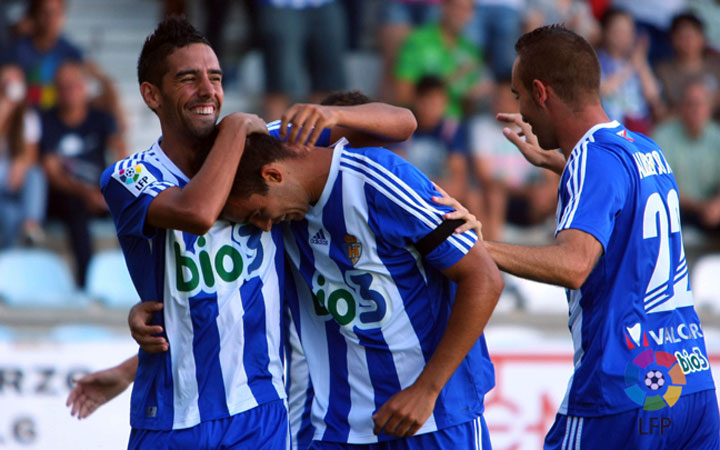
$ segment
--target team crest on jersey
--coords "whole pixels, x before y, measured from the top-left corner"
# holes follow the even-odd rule
[[[344,242],[343,246],[345,251],[345,254],[353,266],[355,266],[359,260],[361,256],[362,252],[362,245],[354,235],[346,234],[344,238]]]
[[[134,165],[114,172],[112,176],[117,180],[128,190],[136,196],[137,196],[149,185],[157,180],[141,162]]]

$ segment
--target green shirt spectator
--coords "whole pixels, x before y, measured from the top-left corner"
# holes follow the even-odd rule
[[[653,139],[663,150],[677,181],[679,188],[683,194],[694,199],[705,200],[717,195],[720,188],[720,137],[720,126],[715,122],[708,122],[697,137],[693,138],[687,134],[685,128],[679,119],[671,119],[656,128]]]
[[[439,25],[435,24],[417,29],[409,35],[400,50],[395,68],[395,77],[415,83],[422,77],[426,75],[436,75],[446,80],[449,99],[447,112],[448,116],[459,119],[462,115],[462,103],[465,96],[480,79],[483,71],[481,52],[461,35],[452,47],[443,36]]]

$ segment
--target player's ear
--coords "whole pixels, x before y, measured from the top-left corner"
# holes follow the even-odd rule
[[[161,103],[160,98],[160,91],[158,87],[146,81],[140,85],[140,90],[143,98],[148,107],[154,111],[158,109]]]
[[[544,105],[547,100],[547,96],[548,94],[547,90],[547,86],[538,79],[534,79],[532,83],[532,97],[536,104],[540,105]]]
[[[264,181],[269,184],[272,183],[281,183],[283,179],[283,174],[278,168],[273,165],[265,165],[261,170],[261,175]]]

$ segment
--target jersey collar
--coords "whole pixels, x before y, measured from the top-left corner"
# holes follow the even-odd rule
[[[189,179],[172,161],[163,151],[159,143],[162,141],[162,135],[153,145],[152,150],[155,154],[159,161],[178,178],[182,180],[187,183]]]
[[[308,215],[312,215],[321,212],[323,207],[328,200],[332,192],[335,181],[338,175],[341,155],[345,147],[350,145],[347,139],[343,137],[336,142],[333,147],[333,154],[327,180],[321,195],[315,206],[311,206],[308,211]]]

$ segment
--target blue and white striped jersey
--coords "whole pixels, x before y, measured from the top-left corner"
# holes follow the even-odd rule
[[[263,232],[254,227],[218,220],[206,235],[199,236],[175,230],[157,229],[146,225],[147,209],[154,198],[167,187],[183,187],[189,180],[162,151],[158,141],[150,149],[115,163],[102,174],[101,187],[116,225],[119,240],[134,284],[142,300],[161,300],[165,306],[154,322],[163,326],[170,350],[160,354],[139,353],[139,364],[131,398],[131,425],[138,429],[165,430],[187,428],[204,421],[228,417],[269,401],[286,398],[283,381],[281,321],[281,297],[284,274],[284,261],[281,231]]]
[[[374,436],[372,414],[394,394],[411,385],[422,371],[444,333],[457,286],[439,272],[457,263],[476,242],[473,232],[448,237],[423,257],[413,245],[440,226],[447,209],[433,203],[429,198],[438,193],[426,176],[391,152],[380,148],[352,149],[343,138],[335,147],[329,176],[319,201],[310,208],[304,220],[285,224],[285,246],[294,272],[286,278],[289,287],[286,297],[306,356],[314,395],[311,412],[315,440],[351,443],[367,443],[393,439],[389,435]],[[474,420],[483,410],[483,396],[494,386],[494,371],[482,336],[439,395],[434,412],[418,433],[425,433]]]
[[[699,319],[694,309],[681,233],[678,187],[661,149],[647,137],[627,130],[616,121],[596,125],[581,139],[570,155],[559,186],[556,233],[573,228],[593,235],[605,250],[580,290],[567,290],[575,370],[559,412],[575,416],[600,416],[618,413],[641,407],[654,410],[673,406],[679,396],[714,388]],[[658,383],[658,371],[664,380]]]

